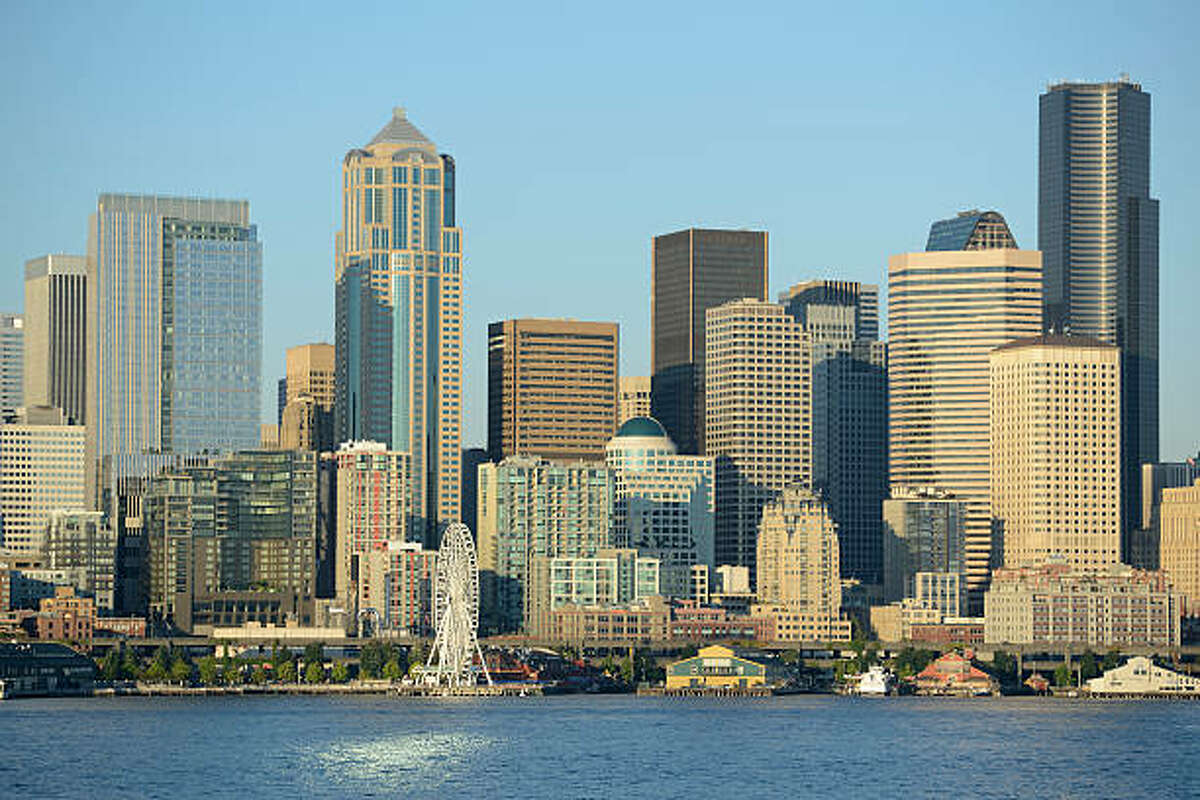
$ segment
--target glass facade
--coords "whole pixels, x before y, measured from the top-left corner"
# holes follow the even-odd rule
[[[1052,86],[1040,98],[1038,245],[1044,256],[1044,324],[1047,331],[1094,337],[1122,348],[1121,409],[1122,413],[1123,559],[1132,558],[1131,533],[1136,530],[1140,465],[1158,462],[1159,436],[1158,201],[1150,197],[1150,96],[1137,84],[1124,80],[1096,84],[1064,83]]]
[[[262,250],[245,201],[101,194],[89,237],[89,322],[91,371],[88,389],[89,451],[96,457],[230,450],[257,446],[261,380],[262,295]],[[137,458],[115,458],[112,464],[132,464]]]

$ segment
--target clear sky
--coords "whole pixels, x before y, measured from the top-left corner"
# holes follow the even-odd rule
[[[1200,4],[1188,2],[982,3],[480,3],[357,3],[311,12],[304,3],[64,3],[5,0],[0,7],[0,267],[0,310],[21,307],[23,262],[46,252],[85,252],[87,217],[102,190],[247,198],[264,244],[264,419],[274,419],[274,388],[288,345],[333,339],[333,237],[340,206],[339,167],[346,149],[367,143],[397,105],[458,164],[458,214],[466,236],[466,445],[486,439],[486,323],[516,316],[558,316],[620,322],[623,374],[646,374],[649,362],[650,237],[691,225],[769,230],[771,293],[812,276],[884,282],[888,254],[922,249],[930,222],[967,207],[994,208],[1006,215],[1021,247],[1036,248],[1037,97],[1052,80],[1108,80],[1126,72],[1153,96],[1152,194],[1161,200],[1162,456],[1172,460],[1196,453],[1200,440],[1200,360],[1195,349],[1200,251],[1200,47],[1195,46]]]

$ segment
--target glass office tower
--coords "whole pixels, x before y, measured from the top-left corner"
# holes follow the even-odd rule
[[[1043,252],[1044,325],[1048,331],[1094,337],[1122,349],[1121,405],[1122,559],[1131,557],[1131,533],[1137,526],[1140,465],[1159,460],[1158,200],[1150,198],[1150,95],[1124,77],[1112,83],[1056,83],[1040,96],[1038,248]]]
[[[148,456],[234,450],[258,446],[261,381],[262,301],[262,250],[246,201],[134,195],[101,194],[90,226],[88,252],[88,358],[87,407],[89,460],[108,459],[111,478],[142,472]]]

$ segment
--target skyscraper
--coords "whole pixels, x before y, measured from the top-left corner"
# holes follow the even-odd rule
[[[989,490],[990,480],[989,352],[1016,338],[1038,335],[1041,329],[1041,254],[1017,249],[1011,236],[997,230],[1005,221],[998,213],[973,211],[933,224],[929,244],[934,250],[892,256],[889,260],[889,338],[888,347],[890,479],[893,485],[941,488],[966,503],[966,552],[968,593],[978,610],[992,557]]]
[[[651,378],[647,376],[621,376],[618,383],[618,426],[635,417],[651,417]]]
[[[765,301],[768,282],[767,232],[690,229],[654,237],[652,276],[652,378],[651,415],[661,422],[682,454],[704,453],[705,402],[706,310],[742,297]]]
[[[84,428],[78,425],[68,425],[61,408],[34,407],[26,409],[11,422],[0,424],[0,547],[22,553],[37,550],[43,545],[46,521],[55,510],[83,510],[85,500],[84,483],[85,479]]]
[[[257,447],[261,401],[262,247],[246,201],[133,195],[102,194],[90,225],[88,251],[88,357],[87,408],[89,459],[109,459],[108,480],[145,471],[146,455],[158,453],[184,454]]]
[[[279,414],[278,432],[279,446],[283,449],[305,449],[327,452],[334,450],[335,350],[333,344],[315,343],[288,348],[286,355],[286,377],[281,381],[285,403]]]
[[[881,507],[888,494],[886,345],[878,340],[878,286],[849,281],[815,280],[798,284],[780,295],[780,301],[805,329],[811,375],[812,485],[821,492],[838,529],[841,576],[872,586],[882,585],[882,546]]]
[[[1120,554],[1120,421],[1119,392],[1120,354],[1117,348],[1088,337],[1054,335],[1027,338],[1003,345],[991,353],[991,502],[994,532],[1002,538],[1005,568],[1033,567],[1054,558],[1086,570],[1118,563]]]
[[[60,407],[77,424],[85,424],[86,393],[85,389],[87,292],[86,287],[87,260],[84,256],[53,254],[26,261],[25,268],[24,404]]]
[[[1043,254],[1045,325],[1048,331],[1093,337],[1121,348],[1122,470],[1122,555],[1131,556],[1131,535],[1137,526],[1140,464],[1157,462],[1159,449],[1158,200],[1150,198],[1150,95],[1124,77],[1115,82],[1054,84],[1040,98],[1038,245]]]
[[[787,486],[794,483],[812,487],[811,355],[804,327],[780,304],[745,298],[727,303],[707,311],[706,453],[715,458],[716,484],[716,517],[715,558],[718,565],[731,564],[749,567],[753,574],[761,508]]]
[[[488,329],[488,458],[497,462],[510,455],[534,455],[552,459],[603,459],[605,445],[616,429],[619,346],[617,323],[543,319],[518,319],[492,323]]]
[[[461,232],[455,220],[455,162],[443,153],[396,108],[390,121],[363,147],[350,150],[343,160],[343,216],[337,239],[337,402],[335,432],[338,441],[370,439],[411,455],[411,505],[421,541],[436,546],[442,525],[458,518],[460,507],[462,333]]]
[[[11,413],[24,404],[23,398],[24,324],[22,315],[9,313],[0,313],[0,418]]]

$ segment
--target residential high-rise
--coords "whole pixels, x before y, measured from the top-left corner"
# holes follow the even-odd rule
[[[638,417],[625,421],[606,447],[606,461],[615,481],[613,539],[616,546],[636,549],[639,554],[655,559],[660,566],[661,592],[668,597],[687,598],[692,597],[692,568],[700,564],[710,571],[714,569],[714,463],[712,457],[680,455],[660,424],[651,418]]]
[[[149,479],[142,502],[145,535],[149,543],[149,573],[150,611],[162,624],[190,632],[201,632],[214,626],[240,625],[247,621],[313,625],[316,568],[317,502],[315,453],[250,450],[221,455],[195,465],[166,471]]]
[[[55,510],[48,515],[42,549],[45,569],[69,571],[74,587],[95,599],[97,610],[111,615],[115,609],[116,595],[117,539],[116,532],[108,523],[103,512],[77,510],[73,511]]]
[[[443,153],[396,108],[390,121],[363,147],[350,150],[343,159],[343,219],[337,238],[337,402],[335,434],[338,441],[369,439],[386,444],[390,450],[408,453],[411,459],[410,487],[414,529],[425,544],[436,547],[442,526],[458,519],[460,508],[462,337],[461,232],[455,216],[455,162]]]
[[[107,465],[100,479],[107,484],[129,474],[148,474],[147,456],[162,453],[188,454],[253,448],[258,445],[261,401],[262,285],[262,247],[246,201],[133,195],[102,194],[90,222],[88,252],[88,340],[87,419],[89,460],[104,460]]]
[[[660,562],[632,548],[600,548],[593,557],[555,557],[537,556],[532,560],[526,596],[525,629],[531,635],[545,637],[552,635],[552,626],[548,623],[551,613],[567,605],[595,608],[622,606],[660,594]]]
[[[1122,545],[1123,557],[1130,557],[1132,535],[1137,526],[1140,465],[1159,461],[1159,351],[1158,200],[1150,197],[1150,95],[1125,76],[1115,82],[1054,84],[1039,99],[1039,168],[1038,245],[1043,254],[1045,325],[1048,331],[1096,338],[1121,348]]]
[[[86,365],[87,261],[85,256],[51,254],[27,261],[25,265],[24,352],[24,404],[30,406],[49,406],[61,408],[77,424],[85,424],[86,414],[85,369]]]
[[[706,345],[706,453],[715,458],[716,484],[715,562],[745,566],[753,573],[759,524],[763,506],[790,484],[812,485],[811,351],[803,325],[780,304],[744,298],[709,309]]]
[[[413,528],[411,494],[409,489],[411,457],[408,453],[389,450],[380,442],[348,442],[342,444],[334,455],[336,466],[336,515],[335,596],[344,601],[348,609],[354,609],[358,596],[358,578],[360,571],[360,559],[365,553],[387,549],[389,541],[404,542],[417,535]]]
[[[841,576],[873,587],[882,584],[882,558],[881,505],[888,495],[887,370],[886,345],[878,340],[878,286],[848,281],[816,280],[798,284],[780,295],[780,301],[806,330],[811,374],[812,472],[813,486],[820,491],[838,528]]]
[[[1003,344],[990,354],[991,386],[991,502],[994,535],[1002,542],[1005,568],[1031,567],[1056,559],[1080,569],[1096,569],[1120,561],[1120,350],[1093,338],[1048,334]]]
[[[25,409],[13,422],[0,424],[0,547],[22,553],[39,550],[43,544],[46,524],[51,512],[58,510],[82,510],[85,506],[85,430],[83,426],[70,425],[60,408],[33,407]]]
[[[501,631],[518,631],[524,627],[525,598],[532,561],[535,557],[593,557],[598,549],[611,547],[614,490],[612,474],[604,465],[590,462],[556,463],[534,457],[512,456],[497,464],[481,464],[478,473],[478,527],[477,536],[481,585],[481,617],[486,628]]]
[[[382,547],[363,552],[358,557],[357,604],[359,624],[371,624],[373,630],[409,636],[428,637],[434,635],[434,600],[437,551],[423,549],[419,543],[388,540]]]
[[[967,504],[966,529],[967,586],[975,609],[979,607],[992,562],[990,484],[989,351],[1009,341],[1041,332],[1041,254],[1015,248],[1013,239],[999,230],[1005,220],[996,212],[969,212],[933,225],[929,245],[944,248],[892,256],[889,260],[888,322],[889,444],[889,478],[894,485],[936,487],[949,491]]]
[[[757,595],[759,604],[754,615],[768,615],[776,618],[776,637],[783,640],[815,641],[830,638],[834,630],[848,629],[848,623],[838,624],[842,617],[837,527],[820,496],[803,487],[789,486],[763,508],[757,544]]]
[[[768,244],[766,231],[716,230],[691,228],[653,238],[651,348],[652,385],[651,416],[660,421],[682,454],[705,453],[704,430],[706,422],[705,401],[706,311],[734,299],[749,298],[766,301],[768,281]]]
[[[1160,548],[1157,560],[1172,583],[1174,588],[1182,597],[1182,612],[1185,616],[1194,617],[1200,616],[1200,476],[1191,485],[1163,489],[1160,510]]]
[[[0,419],[10,414],[23,405],[24,320],[20,314],[0,313]]]
[[[965,588],[966,572],[964,545],[964,504],[949,493],[928,487],[917,489],[894,487],[890,498],[882,503],[884,530],[884,565],[883,600],[890,603],[917,596],[917,573],[957,574],[959,587]]]
[[[542,319],[515,319],[490,324],[488,330],[488,456],[496,462],[510,455],[528,455],[556,459],[603,459],[605,444],[616,430],[619,350],[618,327],[616,323]]]

